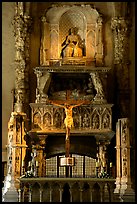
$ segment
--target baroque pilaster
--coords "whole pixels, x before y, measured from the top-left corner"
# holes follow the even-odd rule
[[[15,102],[14,111],[19,112],[27,112],[25,111],[29,108],[27,107],[29,104],[29,78],[28,74],[29,68],[29,57],[30,59],[29,52],[30,30],[31,26],[31,18],[28,13],[29,12],[25,12],[24,7],[24,2],[16,2],[15,5],[15,15],[13,21],[14,28],[15,44],[15,91]]]
[[[129,58],[129,37],[131,29],[131,21],[128,19],[123,18],[125,17],[113,17],[111,23],[111,27],[113,32],[114,40],[114,60],[115,70],[117,81],[117,86],[118,90],[117,91],[118,95],[117,102],[120,106],[121,117],[128,117],[129,115],[128,110],[130,98],[129,81],[129,67],[130,63]]]

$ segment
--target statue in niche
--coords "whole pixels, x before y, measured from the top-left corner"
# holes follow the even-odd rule
[[[99,116],[95,114],[93,117],[93,129],[98,129],[99,127]]]
[[[34,126],[35,128],[39,128],[41,126],[39,126],[41,122],[41,118],[39,114],[35,114],[33,121]]]
[[[46,113],[44,116],[44,126],[46,127],[50,127],[51,125],[51,118],[49,114],[50,113]]]
[[[90,123],[89,118],[88,114],[85,113],[83,119],[83,128],[88,128],[89,126],[89,121]]]
[[[55,113],[54,118],[54,125],[56,128],[60,128],[61,126],[61,117],[59,113],[57,113],[59,112]]]
[[[73,28],[69,29],[69,33],[66,37],[65,41],[62,44],[62,48],[61,55],[62,59],[64,57],[82,57],[83,55],[83,51],[84,45],[83,47],[83,42],[79,34],[78,33],[78,28],[74,27],[76,28]]]
[[[109,128],[110,121],[109,120],[109,115],[105,114],[103,118],[104,129],[105,128]]]
[[[80,124],[79,114],[77,109],[76,108],[73,112],[73,116],[74,120],[73,118],[74,123],[74,127],[77,128],[79,128]]]

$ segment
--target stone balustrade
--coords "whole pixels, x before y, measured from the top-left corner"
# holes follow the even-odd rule
[[[111,178],[48,178],[44,178],[38,177],[40,178],[21,178],[20,181],[19,198],[19,202],[72,202],[114,202],[115,200],[113,192],[114,192],[115,184],[115,179]]]

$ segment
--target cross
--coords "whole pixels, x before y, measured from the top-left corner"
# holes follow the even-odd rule
[[[70,97],[71,92],[72,91],[68,90],[66,92],[66,100],[53,100],[51,101],[49,100],[50,103],[57,106],[62,107],[65,109],[66,117],[64,121],[66,128],[66,145],[65,143],[66,155],[64,156],[69,157],[70,143],[69,136],[70,138],[70,130],[73,125],[73,121],[72,110],[74,107],[79,106],[86,103],[86,104],[91,102],[87,101],[88,100],[71,100]]]

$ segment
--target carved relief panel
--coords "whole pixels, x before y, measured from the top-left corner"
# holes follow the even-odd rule
[[[89,106],[83,105],[80,107],[75,107],[73,110],[73,116],[74,126],[71,130],[78,130],[83,131],[87,129],[88,127],[88,131],[93,130],[91,131],[102,130],[107,130],[107,131],[112,129],[112,113],[111,106],[113,105],[104,105],[101,107],[95,105]],[[59,108],[51,105],[48,105],[44,104],[44,106],[36,104],[30,104],[32,109],[32,128],[44,131],[45,132],[51,130],[49,131],[54,131],[58,129],[60,133],[61,132],[65,130],[64,120],[65,118],[65,113],[63,108]]]

